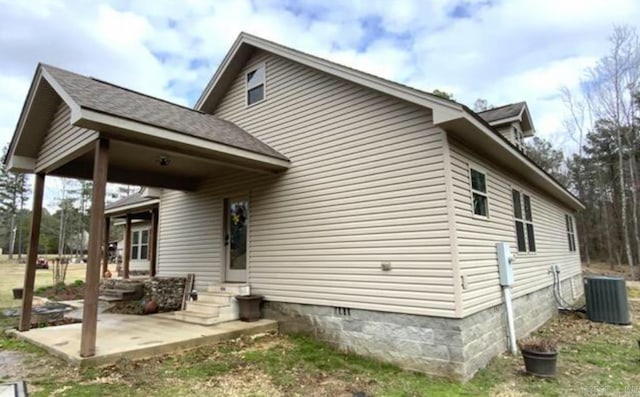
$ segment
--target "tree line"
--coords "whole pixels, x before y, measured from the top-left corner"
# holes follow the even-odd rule
[[[87,249],[89,224],[89,213],[92,196],[92,183],[89,181],[61,178],[47,180],[48,194],[54,205],[43,208],[40,237],[39,253],[45,255],[55,255],[61,258],[77,257],[82,258]],[[9,259],[22,260],[27,250],[32,210],[30,206],[31,180],[27,175],[8,171],[3,163],[0,167],[0,247]],[[139,187],[127,185],[109,185],[109,200],[114,201],[138,191]],[[8,150],[7,145],[3,151],[5,157]]]

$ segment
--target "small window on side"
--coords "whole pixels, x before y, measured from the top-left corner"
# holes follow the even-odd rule
[[[536,246],[533,220],[531,202],[531,197],[517,190],[513,189],[512,192],[512,197],[514,214],[514,219],[518,252],[536,252]]]
[[[265,99],[265,68],[264,64],[263,64],[247,73],[246,76],[246,90],[247,104],[248,106],[259,102]]]
[[[566,227],[568,244],[568,248],[570,252],[572,252],[576,251],[575,229],[575,224],[573,216],[567,214],[566,216],[565,214]]]
[[[475,169],[471,168],[470,173],[470,179],[472,198],[473,214],[482,217],[488,217],[488,199],[486,178],[486,174]]]

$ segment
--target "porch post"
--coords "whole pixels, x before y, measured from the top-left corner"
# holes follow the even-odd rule
[[[126,223],[124,240],[123,267],[123,278],[128,280],[129,276],[130,265],[131,249],[131,230],[132,226],[131,217],[128,213],[126,219]]]
[[[45,178],[45,174],[39,172],[35,177],[33,200],[32,214],[28,252],[24,280],[22,305],[19,329],[21,331],[26,331],[30,329],[31,321],[32,302],[36,270],[36,263],[38,255],[39,238],[41,222],[43,197]]]
[[[105,224],[104,231],[103,259],[102,278],[108,270],[109,258],[109,246],[110,224],[110,216],[105,216],[104,220]]]
[[[151,209],[151,228],[149,245],[150,255],[150,274],[153,278],[156,274],[157,252],[157,246],[158,224],[158,209]]]
[[[81,338],[80,355],[85,358],[95,355],[97,323],[97,309],[99,290],[100,274],[101,244],[103,228],[106,189],[109,152],[109,140],[99,138],[96,142],[93,169],[93,194],[90,215],[90,229],[88,249],[88,259],[86,269],[86,280]]]

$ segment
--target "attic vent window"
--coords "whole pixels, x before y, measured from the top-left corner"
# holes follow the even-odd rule
[[[260,102],[265,99],[265,65],[263,64],[247,73],[246,77],[247,99],[247,105],[249,106],[254,104]]]

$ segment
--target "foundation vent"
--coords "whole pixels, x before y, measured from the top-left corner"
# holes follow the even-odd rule
[[[334,314],[338,316],[348,317],[351,316],[350,309],[351,308],[338,307],[334,307]]]

